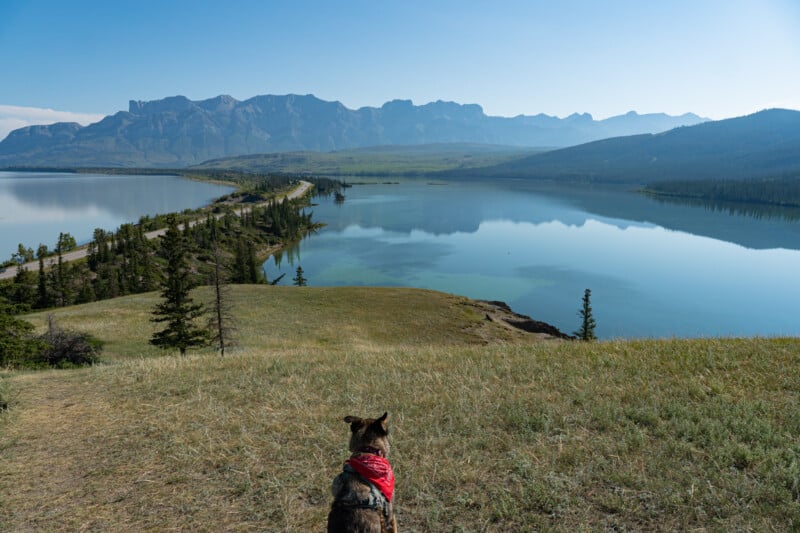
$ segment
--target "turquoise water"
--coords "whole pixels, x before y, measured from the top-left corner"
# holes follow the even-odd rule
[[[8,259],[20,243],[35,250],[41,242],[53,249],[61,231],[69,233],[81,244],[91,240],[95,227],[113,231],[125,222],[137,222],[141,216],[167,213],[203,206],[218,197],[231,192],[233,188],[171,176],[94,175],[86,174],[0,172],[0,259]]]
[[[479,182],[432,184],[421,181],[407,181],[393,185],[360,185],[347,189],[345,203],[336,206],[332,198],[320,198],[313,209],[315,220],[327,222],[327,227],[302,241],[296,248],[264,264],[270,280],[285,272],[284,284],[289,284],[297,265],[302,266],[311,286],[368,285],[422,287],[483,299],[504,300],[517,311],[552,324],[569,333],[578,328],[580,300],[586,287],[592,289],[592,303],[599,337],[627,337],[800,335],[800,223],[778,218],[745,216],[690,206],[663,203],[623,190],[546,187],[520,182]]]

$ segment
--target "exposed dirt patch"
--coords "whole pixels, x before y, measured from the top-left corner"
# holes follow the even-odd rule
[[[486,321],[494,323],[516,333],[521,333],[527,336],[532,335],[539,340],[572,339],[573,337],[562,332],[556,327],[544,322],[533,320],[531,317],[514,312],[509,305],[501,301],[470,300],[470,305],[476,308],[478,312],[482,313]]]

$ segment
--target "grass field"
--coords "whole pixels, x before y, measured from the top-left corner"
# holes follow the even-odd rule
[[[800,339],[730,339],[579,342],[543,342],[484,319],[483,308],[463,298],[415,289],[237,287],[233,291],[240,346],[223,359],[209,351],[182,357],[161,354],[146,344],[153,327],[147,320],[155,295],[134,296],[56,311],[60,324],[86,330],[106,341],[106,364],[80,370],[4,373],[1,381],[11,405],[0,417],[0,531],[323,531],[330,500],[329,486],[347,455],[348,426],[340,420],[347,414],[373,416],[389,410],[398,520],[402,531],[579,531],[600,530],[787,531],[800,526]],[[44,314],[29,317],[41,327]]]

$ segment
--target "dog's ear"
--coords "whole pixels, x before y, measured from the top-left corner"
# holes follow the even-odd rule
[[[388,436],[388,428],[386,422],[387,417],[389,412],[384,412],[384,414],[373,422],[372,425],[378,432]]]
[[[344,422],[351,424],[351,431],[355,433],[361,425],[362,419],[358,417],[352,416],[348,416],[344,417]]]

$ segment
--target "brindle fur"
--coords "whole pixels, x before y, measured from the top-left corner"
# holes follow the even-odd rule
[[[344,476],[340,474],[333,480],[332,489],[334,501],[328,517],[327,533],[397,533],[397,526],[393,510],[389,502],[389,521],[385,520],[383,513],[379,510],[357,508],[337,506],[337,500],[354,495],[359,500],[367,498],[370,492],[370,487],[365,481],[355,476]],[[390,448],[386,420],[388,413],[384,413],[379,419],[364,419],[353,416],[345,416],[344,421],[350,424],[351,434],[349,445],[349,449],[352,453],[351,457],[358,456],[362,454],[359,450],[367,448],[374,448],[381,451],[384,457],[388,456]]]

